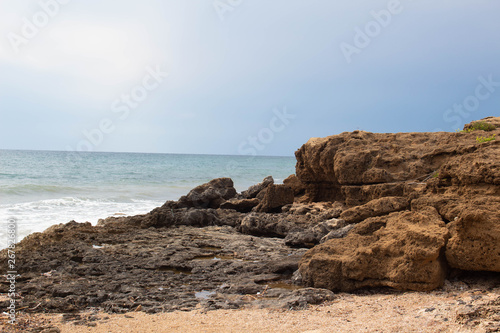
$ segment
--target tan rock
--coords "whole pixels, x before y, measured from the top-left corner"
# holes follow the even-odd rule
[[[305,186],[298,178],[295,174],[292,174],[283,181],[283,184],[289,186],[293,191],[295,196],[303,195],[305,192],[306,187]]]
[[[282,207],[288,204],[292,204],[294,200],[294,195],[293,190],[289,187],[285,185],[280,185],[270,184],[265,190],[264,195],[259,205],[255,207],[255,211],[260,212],[280,212]]]
[[[491,271],[500,272],[500,201],[495,203],[490,201],[488,206],[472,205],[471,204],[462,206],[463,212],[460,217],[448,224],[451,237],[446,247],[446,257],[450,266],[464,270],[483,271]]]
[[[403,197],[385,197],[373,200],[363,205],[354,207],[347,210],[343,212],[339,217],[344,220],[348,223],[357,223],[366,219],[370,217],[374,217],[388,214],[392,212],[399,211],[406,209],[409,205],[408,199]]]
[[[305,283],[309,286],[324,288],[336,291],[351,291],[359,288],[387,286],[399,289],[420,290],[431,290],[442,285],[445,277],[445,265],[441,254],[448,237],[448,231],[445,225],[434,208],[429,207],[416,212],[410,211],[393,213],[383,217],[370,218],[359,224],[344,238],[330,240],[309,250],[301,260],[299,268]]]
[[[372,133],[360,131],[348,132],[324,138],[312,138],[295,153],[297,159],[296,175],[306,188],[305,197],[312,201],[343,201],[349,206],[361,205],[371,200],[386,196],[404,196],[419,188],[417,184],[435,176],[444,179],[446,174],[451,186],[451,181],[473,184],[485,180],[491,184],[500,184],[498,164],[499,157],[500,139],[484,143],[478,143],[475,138],[482,136],[500,135],[500,128],[489,132],[481,131],[458,133],[439,132],[435,133]],[[497,124],[500,118],[486,118],[481,121]]]

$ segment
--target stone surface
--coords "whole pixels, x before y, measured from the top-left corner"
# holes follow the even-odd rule
[[[370,217],[374,217],[388,214],[392,212],[398,211],[405,210],[409,205],[408,199],[403,197],[382,197],[384,198],[375,199],[363,205],[354,207],[346,210],[339,217],[344,220],[348,223],[357,223],[362,221]]]
[[[270,215],[258,213],[251,213],[243,218],[240,226],[240,230],[242,233],[254,235],[258,236],[279,237],[286,237],[286,236],[293,225],[290,224],[288,220],[284,219],[280,216],[276,215]]]
[[[294,195],[293,190],[289,187],[285,185],[274,185],[274,184],[267,187],[264,192],[265,193],[260,203],[255,209],[256,212],[263,212],[272,213],[281,212],[281,208],[286,205],[290,204],[294,202]]]
[[[242,192],[241,194],[243,198],[248,199],[256,198],[259,193],[265,189],[270,185],[274,184],[274,180],[272,176],[267,176],[269,177],[264,178],[262,182],[258,184],[250,186],[247,190]]]
[[[236,196],[237,193],[234,187],[233,181],[229,178],[220,178],[212,180],[208,183],[199,186],[190,191],[187,195],[180,198],[179,201],[179,207],[211,208],[218,208],[224,202]]]
[[[498,170],[489,170],[488,165],[498,159],[491,150],[498,152],[500,142],[496,140],[486,143],[478,143],[475,139],[479,136],[500,135],[498,127],[494,132],[475,131],[468,133],[395,133],[383,134],[358,131],[344,133],[324,138],[312,138],[295,153],[297,158],[296,175],[306,188],[305,195],[309,201],[345,201],[349,206],[364,204],[371,200],[386,196],[406,196],[419,187],[414,184],[441,174],[440,168],[452,159],[456,159],[464,169],[476,169],[468,175],[460,168],[456,168],[465,178],[470,178],[479,172],[498,179]],[[500,121],[498,117],[483,119],[487,122],[496,123]],[[480,168],[473,168],[476,162],[480,164]],[[470,156],[477,151],[477,157]],[[469,163],[472,157],[475,163]],[[476,183],[476,178],[470,180]]]
[[[331,239],[341,238],[346,237],[349,232],[355,227],[355,224],[350,224],[336,230],[333,230],[320,239],[320,243],[323,243]]]
[[[239,212],[241,212],[245,213],[249,212],[255,207],[259,204],[259,200],[257,198],[253,198],[251,199],[231,199],[227,201],[220,205],[221,210],[222,209],[233,209]]]
[[[469,205],[469,209],[464,211],[457,219],[448,224],[451,238],[449,240],[446,247],[446,257],[450,266],[464,270],[485,271],[493,271],[500,272],[500,202],[495,203],[484,207]]]
[[[304,194],[306,189],[305,185],[301,182],[295,174],[292,174],[283,181],[283,184],[289,186],[293,191],[295,196],[299,196]]]
[[[306,229],[298,228],[290,230],[287,235],[285,239],[285,244],[289,246],[298,247],[312,247],[318,244],[329,233],[342,228],[346,225],[345,221],[340,219],[331,219],[326,221],[313,225]]]
[[[285,286],[290,283],[291,274],[298,268],[298,261],[305,250],[287,248],[279,238],[260,238],[238,233],[230,226],[216,226],[197,228],[190,226],[181,226],[169,228],[133,228],[109,222],[101,226],[73,222],[55,227],[43,233],[35,233],[19,243],[15,250],[20,258],[18,269],[23,272],[17,288],[23,298],[19,300],[19,307],[27,306],[43,312],[71,312],[93,307],[109,312],[121,313],[135,310],[140,306],[143,312],[159,312],[183,309],[194,309],[199,304],[212,308],[238,308],[255,301],[250,297],[244,298],[247,293],[258,299],[258,293],[276,288],[262,283],[270,280]],[[204,290],[217,293],[218,301],[208,304],[203,304],[204,298],[196,298],[196,293]],[[0,290],[3,294],[8,290],[8,284],[1,283]],[[293,291],[282,289],[277,296]]]
[[[448,237],[448,231],[444,223],[434,208],[428,208],[418,212],[396,212],[383,217],[370,218],[359,224],[343,239],[333,239],[317,246],[307,252],[302,259],[299,267],[303,280],[306,285],[338,291],[350,291],[361,288],[386,286],[399,289],[420,290],[431,290],[442,285],[445,278],[445,265],[441,254]]]

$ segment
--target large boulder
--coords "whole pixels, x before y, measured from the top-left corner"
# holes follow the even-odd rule
[[[350,291],[361,288],[386,286],[401,289],[422,291],[435,289],[443,284],[445,277],[445,265],[442,254],[448,238],[448,230],[435,209],[428,207],[417,212],[413,211],[399,212],[392,213],[386,216],[370,218],[360,223],[344,238],[328,240],[305,253],[300,263],[299,270],[306,285],[338,291]]]
[[[178,202],[178,207],[211,208],[219,208],[222,203],[236,196],[237,193],[231,178],[218,178],[212,180],[209,182],[194,188],[185,196],[181,197]]]
[[[255,207],[255,211],[258,212],[277,213],[281,212],[281,208],[286,205],[294,203],[294,194],[293,190],[289,187],[285,185],[275,185],[273,184],[268,186],[265,190],[264,195],[261,201],[257,207]]]
[[[446,257],[450,266],[463,270],[486,271],[500,272],[500,154],[500,142],[496,141],[478,144],[478,147],[466,155],[452,157],[440,168],[439,173],[429,184],[430,192],[413,200],[411,204],[412,208],[431,206],[436,208],[445,221],[450,221],[447,225],[451,234],[446,247]]]
[[[463,206],[464,210],[455,220],[448,224],[451,237],[446,247],[446,257],[450,266],[464,270],[483,271],[491,271],[500,272],[500,200],[495,201],[482,198],[483,202],[478,201],[474,204],[467,204]]]

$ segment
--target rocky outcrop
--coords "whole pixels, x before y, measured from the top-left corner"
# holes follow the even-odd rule
[[[306,197],[313,201],[342,201],[351,206],[364,204],[371,200],[386,196],[406,196],[422,188],[417,184],[434,176],[440,175],[440,170],[443,165],[452,159],[470,160],[464,164],[473,169],[470,159],[474,153],[479,154],[489,150],[490,146],[498,151],[498,140],[480,143],[476,140],[478,136],[489,136],[500,133],[498,128],[491,132],[477,131],[458,133],[406,133],[384,134],[356,131],[323,138],[312,138],[296,152],[297,163],[296,168],[297,177],[306,188]],[[484,122],[497,123],[499,118],[485,118]],[[474,161],[488,161],[492,163],[493,155],[485,159],[481,158]],[[495,174],[498,178],[498,170],[491,170]],[[481,169],[487,169],[486,165]],[[476,180],[471,179],[475,184]]]
[[[282,238],[286,236],[293,225],[286,219],[283,219],[281,216],[255,213],[251,213],[243,218],[241,222],[240,229],[242,233],[254,235],[259,236],[278,237]]]
[[[359,223],[342,238],[326,240],[333,237],[322,238],[324,243],[313,248],[302,259],[300,266],[306,284],[334,290],[351,290],[363,287],[388,286],[404,289],[429,290],[442,284],[446,266],[464,270],[500,272],[500,142],[494,139],[484,142],[481,137],[494,138],[499,132],[500,118],[486,118],[465,126],[465,130],[459,133],[413,133],[377,134],[357,131],[321,139],[312,139],[297,151],[297,176],[306,187],[305,199],[310,200],[325,200],[340,201],[349,207],[339,216],[349,224]]]
[[[369,218],[354,228],[345,238],[330,240],[313,248],[306,253],[302,259],[299,268],[304,282],[308,285],[338,291],[350,291],[365,287],[387,286],[399,289],[414,290],[431,290],[442,285],[445,277],[445,264],[440,255],[448,237],[448,230],[435,209],[430,208],[417,212],[396,212],[383,217]]]

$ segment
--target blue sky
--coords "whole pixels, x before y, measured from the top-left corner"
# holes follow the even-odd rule
[[[79,150],[141,152],[224,154],[290,155],[311,137],[320,137],[358,129],[374,132],[453,131],[474,119],[499,114],[500,86],[499,0],[390,1],[264,0],[148,0],[141,1],[53,0],[4,0],[0,5],[0,149]]]

